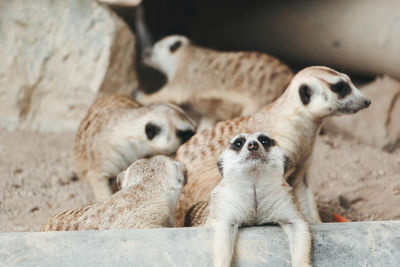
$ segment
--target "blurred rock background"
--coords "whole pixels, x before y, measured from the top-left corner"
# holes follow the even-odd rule
[[[135,38],[127,25],[115,14],[103,5],[95,1],[83,0],[58,1],[46,0],[32,1],[9,0],[0,2],[0,56],[2,64],[0,66],[0,124],[3,128],[10,129],[18,128],[45,131],[75,130],[82,116],[97,95],[110,93],[131,94],[138,84],[134,65],[135,47]]]

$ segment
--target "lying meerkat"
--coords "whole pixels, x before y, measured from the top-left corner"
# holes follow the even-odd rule
[[[216,163],[219,155],[232,137],[242,132],[268,132],[272,138],[277,141],[289,160],[288,168],[285,173],[285,177],[290,185],[294,187],[294,194],[298,205],[306,220],[310,223],[320,222],[319,216],[311,189],[308,182],[308,172],[315,139],[324,119],[329,116],[354,113],[370,105],[370,100],[363,95],[353,84],[348,76],[326,67],[314,66],[304,69],[295,75],[284,94],[274,102],[258,112],[252,115],[218,123],[213,127],[200,132],[194,136],[186,143],[177,150],[176,159],[184,164],[188,173],[188,183],[183,190],[178,203],[176,222],[178,227],[183,225],[185,213],[195,204],[201,201],[205,201],[221,177],[216,167]]]
[[[119,230],[135,228],[146,228],[169,227],[174,226],[175,209],[178,197],[185,182],[184,168],[182,164],[166,156],[159,155],[149,159],[139,159],[129,166],[128,169],[119,174],[117,178],[117,182],[122,189],[108,199],[103,201],[62,212],[52,217],[41,227],[41,231],[96,230],[106,230],[110,229]]]
[[[108,179],[116,177],[121,171],[126,169],[131,163],[140,158],[161,154],[169,154],[175,152],[178,147],[189,139],[195,133],[195,124],[180,108],[174,105],[165,103],[157,103],[146,106],[142,106],[128,97],[115,95],[100,98],[93,104],[80,124],[74,142],[74,159],[78,177],[88,179],[97,200],[104,199],[112,195],[112,191]]]
[[[178,35],[173,35],[164,38],[156,43],[150,51],[144,54],[144,63],[161,71],[167,76],[168,83],[157,92],[147,95],[138,91],[136,99],[142,103],[149,103],[157,101],[167,101],[179,105],[186,104],[202,116],[198,129],[203,129],[212,125],[219,120],[225,120],[254,113],[280,96],[288,85],[293,75],[290,69],[284,64],[275,58],[265,54],[253,52],[221,52],[196,46],[186,37]]]
[[[232,257],[234,250],[238,228],[244,226],[264,225],[268,223],[277,223],[282,226],[288,237],[292,256],[292,266],[310,266],[311,235],[307,224],[298,210],[294,201],[290,186],[286,182],[283,176],[286,159],[281,149],[277,146],[275,141],[262,133],[249,134],[243,133],[234,137],[228,146],[219,157],[218,164],[222,179],[212,191],[209,200],[204,203],[200,202],[191,209],[186,216],[185,225],[192,226],[204,224],[213,228],[214,232],[213,238],[214,266],[231,266]]]

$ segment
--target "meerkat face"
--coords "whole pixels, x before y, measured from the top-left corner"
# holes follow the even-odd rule
[[[153,48],[150,50],[146,50],[143,55],[143,62],[147,65],[155,68],[166,74],[170,81],[174,76],[179,59],[183,49],[190,43],[189,39],[183,36],[177,35],[173,35],[164,38],[154,44]]]
[[[275,140],[270,138],[266,134],[258,132],[253,134],[243,133],[236,136],[232,139],[228,147],[221,155],[218,161],[218,167],[222,175],[225,177],[225,170],[233,174],[245,171],[252,171],[261,170],[274,173],[280,173],[282,176],[287,162],[287,158],[282,151],[277,145]]]
[[[143,130],[145,137],[149,142],[149,145],[154,153],[167,154],[175,152],[178,148],[181,145],[190,139],[195,133],[196,124],[182,109],[172,104],[160,103],[158,104],[153,104],[149,106],[152,110],[146,117]]]
[[[324,117],[332,115],[336,115],[354,113],[369,106],[371,101],[366,97],[356,88],[347,75],[326,67],[314,66],[305,69],[299,72],[293,79],[289,87],[296,99],[297,103],[301,106],[303,110],[313,115],[317,115],[320,117]]]

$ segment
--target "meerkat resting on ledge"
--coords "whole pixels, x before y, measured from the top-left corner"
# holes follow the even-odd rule
[[[58,214],[49,219],[41,228],[41,231],[65,231],[88,230],[120,230],[136,228],[147,228],[170,227],[174,226],[175,209],[178,197],[186,181],[184,168],[182,164],[166,156],[160,155],[147,159],[139,159],[118,175],[117,182],[121,190],[106,200],[83,206],[79,208],[65,211]]]
[[[277,223],[283,228],[289,239],[292,261],[292,266],[310,266],[311,237],[308,226],[295,204],[291,189],[284,178],[284,167],[287,160],[275,141],[262,133],[249,134],[243,133],[234,137],[228,147],[219,157],[218,164],[222,179],[213,190],[208,201],[199,203],[190,209],[186,216],[185,225],[192,226],[204,224],[214,229],[213,241],[214,267],[230,266],[234,252],[237,232],[239,226],[248,226],[263,225],[267,223]]]
[[[164,38],[154,44],[153,48],[144,55],[144,63],[159,70],[165,74],[168,80],[167,84],[158,91],[147,95],[138,90],[136,98],[139,102],[146,104],[157,101],[165,101],[180,105],[186,104],[194,111],[202,116],[199,126],[199,131],[215,124],[215,121],[231,119],[241,116],[252,114],[273,101],[281,95],[289,83],[293,75],[292,71],[284,64],[277,59],[266,54],[254,52],[222,52],[197,46],[191,43],[188,38],[178,35],[173,35]]]
[[[228,144],[232,137],[243,132],[268,132],[271,138],[277,141],[284,153],[288,158],[288,166],[284,176],[287,181],[293,188],[295,199],[299,209],[309,223],[319,223],[320,219],[308,180],[308,171],[315,140],[324,119],[329,116],[345,114],[352,114],[370,105],[370,100],[363,95],[353,84],[348,76],[326,67],[315,66],[304,69],[297,73],[282,96],[271,104],[252,115],[218,123],[213,127],[199,132],[177,150],[176,159],[185,165],[188,175],[188,183],[182,191],[176,213],[176,226],[183,226],[185,214],[196,203],[207,200],[211,192],[221,179],[216,164],[219,155]]]

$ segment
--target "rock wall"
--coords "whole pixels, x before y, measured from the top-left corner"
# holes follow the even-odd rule
[[[0,126],[7,129],[26,128],[49,131],[75,130],[82,116],[98,94],[118,93],[130,95],[137,86],[137,77],[133,62],[135,55],[135,37],[122,20],[104,5],[92,0],[73,0],[63,1],[41,0],[34,1],[14,0],[0,1]]]

